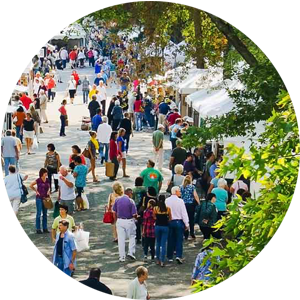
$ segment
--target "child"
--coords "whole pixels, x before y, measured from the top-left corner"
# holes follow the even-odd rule
[[[154,207],[156,204],[155,200],[151,199],[148,203],[147,208],[144,212],[143,217],[143,236],[145,241],[144,242],[144,261],[147,261],[148,251],[150,245],[151,259],[154,260],[155,252],[155,221],[153,211]]]

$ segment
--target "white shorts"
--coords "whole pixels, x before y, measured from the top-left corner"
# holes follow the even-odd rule
[[[34,138],[34,131],[29,131],[23,130],[23,138],[26,138],[24,139],[28,138],[33,140]]]
[[[11,205],[13,209],[14,212],[17,213],[19,209],[20,203],[20,199],[21,198],[18,197],[10,199]]]
[[[126,152],[122,152],[122,160],[123,158],[126,159]]]

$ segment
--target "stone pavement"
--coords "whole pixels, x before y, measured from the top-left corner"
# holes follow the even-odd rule
[[[101,183],[93,183],[91,174],[88,175],[88,183],[85,189],[90,203],[90,210],[73,213],[76,224],[83,222],[85,230],[90,232],[90,250],[78,253],[77,262],[77,267],[74,277],[77,281],[87,277],[89,269],[97,266],[101,268],[102,272],[101,280],[110,287],[115,295],[125,297],[129,282],[135,277],[134,272],[137,266],[144,265],[149,269],[148,289],[152,299],[172,298],[188,295],[192,292],[189,287],[191,274],[196,256],[202,245],[202,239],[198,236],[195,242],[189,240],[184,243],[184,253],[185,261],[182,266],[175,263],[168,263],[164,269],[153,263],[144,263],[142,246],[138,244],[136,253],[137,261],[127,261],[123,263],[118,262],[118,246],[113,241],[111,226],[102,222],[104,208],[107,203],[108,196],[111,191],[112,182],[104,175],[105,171],[98,161],[96,172]],[[37,178],[39,169],[44,165],[45,154],[47,150],[46,146],[50,142],[54,143],[57,151],[60,155],[63,164],[68,164],[68,159],[71,152],[71,146],[76,144],[83,148],[89,139],[88,133],[80,130],[81,119],[83,115],[89,116],[86,106],[82,104],[82,97],[80,91],[74,105],[67,105],[70,126],[66,130],[67,137],[59,137],[59,114],[57,110],[64,95],[65,83],[70,73],[70,70],[62,72],[62,79],[64,83],[59,86],[57,96],[54,102],[49,104],[48,110],[49,124],[43,124],[44,133],[40,137],[40,143],[35,155],[29,156],[22,154],[21,159],[21,173],[28,174],[29,178],[25,184],[28,185]],[[146,166],[146,160],[152,157],[151,138],[151,133],[135,133],[131,140],[127,163],[127,168],[130,178],[119,178],[125,187],[134,187],[134,179]],[[43,254],[51,261],[53,246],[50,235],[36,235],[35,230],[35,207],[34,194],[30,192],[29,202],[21,206],[18,218],[28,236]],[[167,181],[170,177],[170,172],[167,168],[170,155],[170,143],[166,137],[165,144],[165,160],[163,174],[165,179],[162,191],[165,191]],[[78,73],[90,75],[90,80],[94,77],[91,69],[82,69]],[[49,230],[53,221],[52,210],[49,210],[48,226]],[[117,89],[109,89],[109,96],[115,93]],[[56,201],[57,193],[51,197]],[[198,227],[195,233],[199,235]],[[122,172],[119,170],[120,177]]]

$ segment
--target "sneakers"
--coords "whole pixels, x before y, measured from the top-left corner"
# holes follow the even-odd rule
[[[48,229],[44,229],[43,232],[44,233],[50,233]]]
[[[127,256],[133,260],[136,260],[136,257],[135,256],[131,254],[127,254]]]
[[[183,262],[181,258],[177,257],[176,256],[176,260],[178,264],[183,264]]]
[[[39,230],[36,230],[37,235],[38,234],[42,234],[43,233],[42,230],[38,229]]]
[[[168,259],[169,262],[173,262],[173,259]]]
[[[119,258],[119,262],[125,262],[125,258],[123,257],[124,258]]]

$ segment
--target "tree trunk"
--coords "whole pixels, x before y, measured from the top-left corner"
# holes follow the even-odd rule
[[[199,10],[195,8],[191,8],[192,17],[194,22],[195,37],[196,45],[195,44],[196,50],[196,64],[197,68],[202,69],[204,69],[205,68],[204,63],[204,53],[202,43],[202,29],[201,25],[202,21],[201,14],[200,10]]]
[[[250,66],[253,67],[257,65],[258,63],[256,59],[252,53],[248,50],[246,46],[239,38],[234,31],[234,28],[228,23],[214,16],[215,15],[207,14],[216,25],[219,30],[225,35],[231,45],[235,46],[234,47]]]

